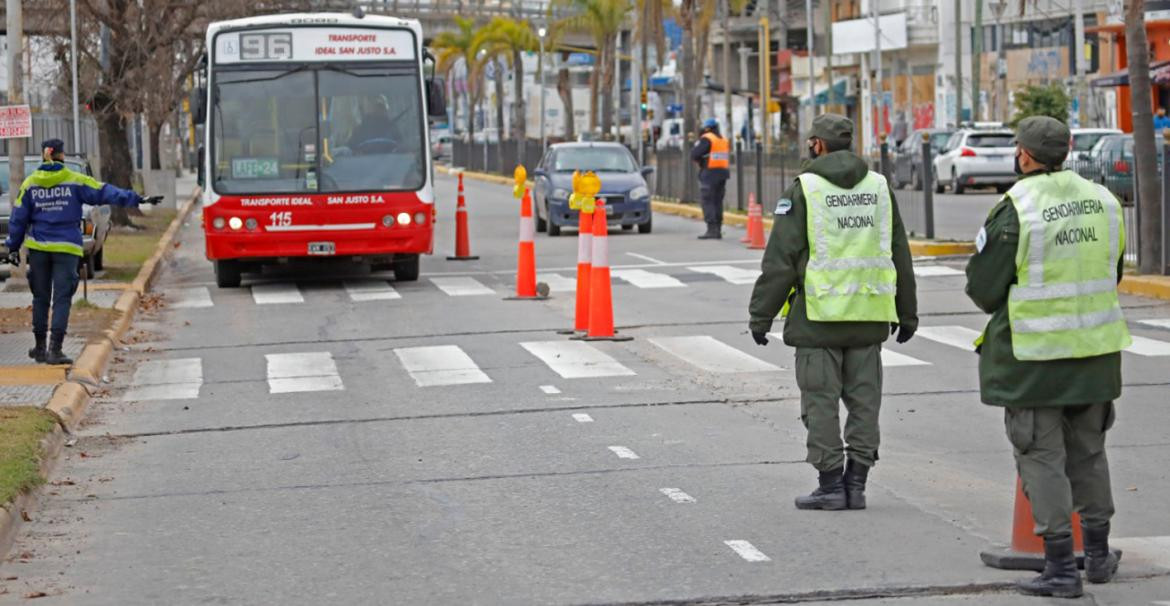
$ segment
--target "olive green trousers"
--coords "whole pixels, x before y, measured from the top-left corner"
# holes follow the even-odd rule
[[[1005,424],[1008,437],[1014,448],[1015,459],[1024,491],[1032,505],[1036,534],[1045,537],[1057,537],[1072,533],[1072,513],[1079,512],[1085,526],[1098,527],[1108,524],[1114,512],[1109,469],[1105,449],[1105,435],[1114,423],[1114,405],[1107,403],[1077,406],[1005,409]]]
[[[828,471],[842,467],[846,457],[871,468],[877,461],[880,436],[878,419],[881,402],[882,383],[881,345],[849,348],[822,348],[796,347],[796,379],[801,392],[801,418],[807,430],[807,461],[819,471]],[[842,401],[848,413],[842,440],[839,410]]]

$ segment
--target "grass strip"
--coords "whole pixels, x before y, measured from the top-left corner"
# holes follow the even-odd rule
[[[158,242],[178,212],[174,209],[156,209],[140,217],[132,217],[136,224],[144,228],[139,231],[128,231],[117,229],[111,233],[104,246],[104,272],[100,275],[100,279],[128,282],[133,280],[142,266],[156,250]]]
[[[52,413],[45,409],[37,407],[0,407],[0,504],[7,505],[20,494],[32,490],[42,483],[43,479],[40,474],[41,439],[53,430],[56,421]]]

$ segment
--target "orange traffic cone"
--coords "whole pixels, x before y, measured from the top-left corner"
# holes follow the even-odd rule
[[[604,201],[599,199],[596,203],[592,221],[592,239],[588,316],[589,320],[588,327],[584,340],[603,340],[618,341],[633,340],[628,336],[617,336],[614,326],[610,270],[608,258],[608,226]]]
[[[748,192],[748,213],[749,220],[747,228],[745,231],[745,235],[741,238],[740,242],[747,245],[751,240],[750,226],[751,216],[751,210],[755,204],[755,192]]]
[[[748,210],[748,220],[747,235],[749,239],[747,249],[764,249],[766,244],[762,216],[762,205],[753,201]]]
[[[458,190],[456,214],[456,233],[455,254],[446,258],[449,260],[474,260],[480,258],[470,254],[468,220],[464,194],[463,173],[461,170],[458,174]]]
[[[519,228],[518,259],[516,292],[515,296],[507,297],[508,300],[542,300],[548,298],[547,294],[538,294],[536,279],[536,271],[534,245],[535,226],[532,214],[532,204],[529,190],[525,187],[521,202],[521,212]]]
[[[588,331],[589,325],[589,315],[593,236],[593,214],[583,211],[579,213],[577,281],[575,317],[574,330],[583,333]]]
[[[1045,564],[1043,542],[1042,538],[1033,533],[1034,519],[1031,505],[1022,487],[1022,480],[1018,479],[1014,508],[1011,547],[995,547],[981,552],[980,557],[985,565],[1001,569],[1043,571]],[[1080,516],[1074,512],[1072,520],[1074,548],[1077,552],[1078,567],[1083,568],[1083,542]]]

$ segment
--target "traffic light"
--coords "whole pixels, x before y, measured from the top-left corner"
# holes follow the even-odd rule
[[[648,108],[648,94],[646,90],[641,91],[641,109],[646,112]]]

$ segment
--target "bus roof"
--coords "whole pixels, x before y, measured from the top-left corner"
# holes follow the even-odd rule
[[[414,30],[418,40],[422,40],[422,29],[419,20],[405,19],[383,15],[366,15],[358,17],[350,13],[292,13],[260,16],[213,22],[209,24],[207,33],[209,38],[221,31],[237,29],[246,29],[265,26],[296,26],[300,25],[345,27],[349,26],[382,27],[399,27]]]

